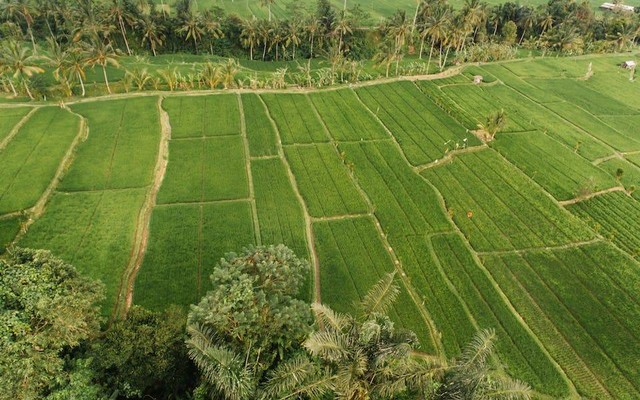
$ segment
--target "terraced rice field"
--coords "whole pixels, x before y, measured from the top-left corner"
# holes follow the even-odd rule
[[[640,397],[640,263],[640,137],[636,128],[640,113],[636,83],[617,67],[620,56],[522,61],[469,67],[447,79],[416,82],[409,81],[305,93],[180,94],[82,102],[65,109],[51,106],[1,108],[0,117],[0,251],[9,244],[50,249],[107,286],[104,315],[117,315],[134,303],[159,311],[171,304],[190,305],[209,289],[209,271],[223,255],[249,245],[285,243],[313,264],[313,273],[300,296],[329,304],[337,310],[349,312],[367,289],[384,274],[394,270],[402,293],[390,315],[396,323],[417,332],[423,352],[448,358],[456,356],[478,329],[494,328],[498,335],[494,362],[500,371],[530,383],[540,398],[632,399]],[[471,131],[492,112],[504,107],[509,123],[493,142],[481,143]],[[479,73],[486,78],[484,84],[472,85],[470,77]],[[590,63],[596,74],[583,80]]]

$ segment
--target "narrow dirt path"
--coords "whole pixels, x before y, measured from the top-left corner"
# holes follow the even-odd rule
[[[450,162],[457,156],[461,154],[471,153],[487,149],[488,147],[484,142],[483,144],[462,149],[449,151],[445,156],[439,159],[427,164],[414,167],[412,168],[419,173],[423,171],[437,166],[446,164]]]
[[[243,104],[241,95],[237,94],[237,99],[240,113],[241,133],[244,147],[245,159],[245,168],[248,181],[249,191],[249,197],[252,210],[254,227],[254,233],[257,245],[262,245],[262,241],[255,197],[255,192],[252,172],[250,163],[252,158],[250,154],[250,148],[248,140],[248,136],[246,126],[246,122]]]
[[[592,193],[585,195],[579,196],[573,199],[564,201],[557,202],[562,206],[572,205],[592,198],[609,193],[613,192],[617,192],[621,191],[626,193],[626,189],[621,186],[616,186],[607,189]]]
[[[0,142],[0,150],[3,150],[16,135],[19,131],[26,123],[37,110],[42,107],[35,107],[27,113],[11,130],[7,136]]]
[[[565,245],[555,246],[535,247],[512,250],[497,251],[477,252],[475,253],[479,256],[490,256],[513,255],[520,255],[525,254],[529,252],[540,251],[553,251],[574,248],[596,243],[603,242],[603,239],[599,238],[594,238],[594,239],[566,244]]]
[[[74,158],[77,146],[88,137],[89,131],[88,125],[86,119],[82,116],[67,109],[67,111],[79,118],[78,128],[78,132],[63,157],[53,178],[39,199],[33,207],[28,210],[29,218],[23,223],[20,231],[14,241],[15,244],[24,236],[32,224],[44,213],[46,206],[53,195],[60,181],[72,163]]]
[[[319,259],[315,246],[311,217],[306,204],[301,194],[295,177],[284,153],[281,137],[278,127],[262,97],[258,96],[264,108],[266,114],[276,135],[277,139],[278,156],[284,164],[291,184],[303,212],[307,244],[314,276],[314,297],[313,301],[319,303],[321,302]]]
[[[142,263],[148,244],[151,216],[156,203],[157,196],[165,175],[168,163],[169,151],[169,141],[171,137],[171,127],[169,117],[162,107],[163,97],[159,97],[157,104],[160,120],[161,135],[158,154],[152,183],[150,188],[147,193],[143,206],[138,216],[132,249],[127,267],[123,276],[123,280],[117,300],[115,313],[113,317],[124,316],[131,306],[133,299],[133,290],[136,277]]]

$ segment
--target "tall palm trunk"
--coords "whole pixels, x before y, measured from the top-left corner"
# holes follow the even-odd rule
[[[263,62],[266,58],[267,46],[267,41],[266,38],[264,42],[263,55]]]
[[[272,13],[271,8],[271,4],[269,1],[268,5],[269,21],[270,23],[272,20]]]
[[[419,9],[421,2],[417,2],[417,4],[414,16],[413,21],[411,32],[411,38],[413,38],[413,35],[415,31]],[[412,40],[413,42],[413,39]]]
[[[82,98],[83,96],[84,98],[86,93],[84,84],[81,73],[79,72],[77,72],[77,76],[79,80],[81,87],[82,93],[81,91]]]
[[[435,43],[435,37],[433,37],[431,43],[428,60],[427,67],[427,73],[429,73],[429,69],[432,58],[432,55]]]
[[[310,39],[310,58],[313,58],[314,42],[314,34],[311,34]]]
[[[108,91],[109,95],[110,94],[112,93],[110,87],[106,70],[106,64],[104,64],[100,66],[102,66],[103,74],[105,81],[106,87]]]
[[[36,55],[37,55],[37,50],[33,33],[33,31],[30,24],[28,26],[28,30],[33,49],[33,54]]]
[[[15,98],[16,96],[17,98],[18,94],[14,85],[13,83],[10,79],[8,80],[11,90],[12,88],[12,91],[14,95]]]
[[[30,99],[33,100],[34,98],[28,86],[27,81],[25,78],[23,81],[23,85]]]
[[[251,41],[250,44],[250,60],[253,61],[254,45],[253,41]]]
[[[124,41],[127,52],[127,53],[130,57],[131,53],[131,52],[130,48],[126,34],[126,30],[122,17],[119,17],[119,22],[121,33],[122,36]]]
[[[422,59],[424,46],[425,41],[425,37],[423,36],[422,35],[420,49],[419,53],[419,57],[420,61]]]

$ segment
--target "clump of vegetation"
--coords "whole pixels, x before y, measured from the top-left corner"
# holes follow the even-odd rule
[[[484,123],[478,124],[479,134],[482,140],[486,141],[490,141],[494,139],[496,134],[503,129],[507,122],[507,118],[506,113],[503,108],[489,115]]]

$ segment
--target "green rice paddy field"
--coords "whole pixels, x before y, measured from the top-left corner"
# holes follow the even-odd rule
[[[469,67],[459,75],[440,80],[408,81],[302,93],[168,94],[74,103],[65,108],[39,104],[0,106],[0,251],[11,244],[49,249],[88,275],[104,282],[108,293],[103,308],[105,316],[119,314],[131,303],[157,310],[196,302],[210,286],[208,276],[220,257],[249,245],[284,243],[311,262],[314,270],[302,296],[327,303],[345,313],[381,275],[396,269],[402,295],[390,313],[398,325],[417,331],[424,352],[454,358],[479,328],[494,328],[498,335],[496,364],[500,371],[529,383],[542,398],[640,399],[640,130],[640,84],[616,65],[626,57],[591,57],[529,60]],[[471,132],[488,114],[504,107],[509,123],[493,142],[483,143]],[[469,76],[482,74],[488,82],[474,86]],[[590,63],[595,74],[583,80]]]

